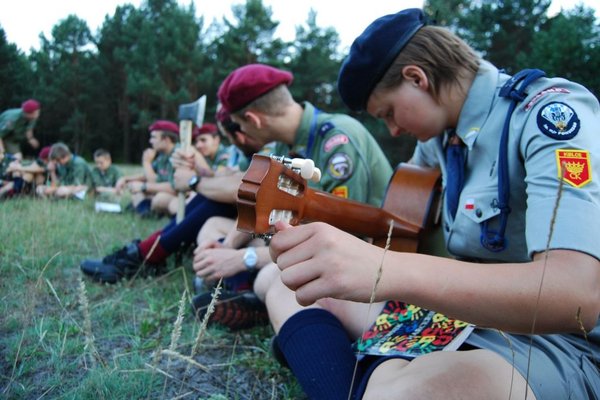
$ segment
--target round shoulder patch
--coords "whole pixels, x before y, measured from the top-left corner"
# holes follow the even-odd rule
[[[580,128],[580,121],[576,113],[571,107],[564,103],[560,102],[552,102],[543,106],[538,113],[537,118],[537,124],[540,130],[547,136],[557,140],[567,140],[576,136]]]
[[[353,163],[351,158],[345,153],[334,153],[329,159],[327,167],[327,171],[331,177],[337,180],[342,180],[346,179],[352,175],[353,171]]]

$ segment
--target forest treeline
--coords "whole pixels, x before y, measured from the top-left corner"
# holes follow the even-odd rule
[[[287,42],[274,36],[279,22],[273,19],[272,10],[260,0],[246,0],[232,6],[233,18],[207,23],[193,4],[184,7],[175,0],[146,0],[138,7],[123,5],[106,17],[98,32],[92,33],[86,22],[74,15],[67,15],[54,26],[50,38],[40,34],[40,48],[26,54],[7,40],[4,31],[0,25],[0,110],[18,106],[23,99],[34,97],[42,102],[43,111],[35,133],[45,145],[62,140],[78,153],[89,157],[97,147],[108,148],[116,161],[137,163],[148,141],[147,126],[155,119],[177,120],[178,106],[206,94],[208,99],[207,120],[213,119],[218,85],[231,70],[247,63],[265,63],[294,72],[295,78],[291,90],[297,100],[307,100],[328,111],[348,112],[338,97],[335,84],[339,68],[347,49],[341,49],[336,26],[322,27],[317,24],[317,11],[309,11],[304,24],[297,26],[294,40]],[[541,68],[550,76],[562,76],[585,85],[598,97],[600,88],[600,30],[592,9],[579,6],[549,17],[548,10],[552,0],[477,1],[455,0],[427,0],[424,9],[441,25],[447,26],[465,39],[486,58],[510,73],[529,67]],[[371,130],[387,149],[385,142],[391,140],[382,125],[363,115],[357,115]],[[404,153],[388,154],[393,163],[407,158],[413,143],[409,139],[402,139],[406,144]]]

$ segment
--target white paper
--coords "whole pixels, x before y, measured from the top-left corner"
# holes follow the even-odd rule
[[[95,202],[95,211],[98,212],[103,212],[120,213],[122,210],[120,204],[111,203],[103,202]]]

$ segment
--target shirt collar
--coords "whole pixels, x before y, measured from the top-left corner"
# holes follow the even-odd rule
[[[457,134],[470,150],[475,142],[481,128],[487,119],[491,111],[496,94],[499,89],[499,85],[500,71],[490,63],[484,60],[481,60],[476,76],[467,94],[467,97],[459,116],[458,125],[456,129]]]
[[[290,153],[301,154],[306,154],[307,150],[306,148],[310,131],[310,127],[311,123],[314,113],[314,107],[311,103],[304,101],[302,104],[304,110],[301,119],[300,124],[296,133],[293,146],[290,150]]]

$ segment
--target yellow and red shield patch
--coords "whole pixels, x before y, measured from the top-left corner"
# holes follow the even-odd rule
[[[339,186],[335,188],[334,188],[331,193],[336,196],[339,197],[344,198],[348,198],[348,187],[346,186]]]
[[[574,149],[558,149],[556,152],[556,159],[559,179],[561,178],[573,186],[579,188],[592,181],[591,168],[591,163],[589,151],[578,150]]]

